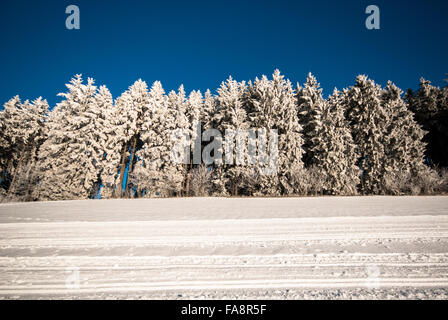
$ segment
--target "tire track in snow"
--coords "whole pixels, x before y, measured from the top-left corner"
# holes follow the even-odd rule
[[[208,296],[212,292],[214,298],[229,296],[240,298],[253,297],[254,292],[265,289],[268,297],[275,292],[287,292],[295,290],[317,290],[321,293],[339,289],[349,292],[370,292],[372,283],[386,292],[393,292],[398,288],[408,292],[424,292],[431,296],[448,288],[448,215],[439,215],[337,217],[275,218],[274,212],[272,218],[254,219],[219,219],[134,221],[132,217],[128,220],[79,222],[75,221],[0,223],[0,298],[67,297],[85,298],[94,297],[118,297],[135,296],[141,292],[146,299],[182,293],[182,298]],[[68,268],[79,268],[79,289],[67,288],[66,283],[69,272]],[[124,218],[132,213],[122,213]]]

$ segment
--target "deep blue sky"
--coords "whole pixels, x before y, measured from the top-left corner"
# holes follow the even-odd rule
[[[313,72],[321,83],[327,97],[335,86],[341,88],[352,85],[357,74],[364,73],[383,85],[390,79],[403,89],[417,87],[420,76],[424,76],[437,85],[444,85],[443,79],[448,71],[448,0],[368,0],[328,1],[318,0],[298,1],[226,0],[186,1],[100,0],[40,1],[2,0],[0,7],[0,30],[2,46],[0,52],[0,104],[17,94],[23,99],[33,99],[41,95],[53,105],[60,100],[55,94],[65,91],[64,85],[76,73],[95,78],[97,84],[106,84],[115,98],[138,78],[146,80],[150,86],[154,80],[161,80],[166,91],[175,89],[183,82],[187,91],[210,88],[213,92],[230,74],[238,80],[248,80],[265,73],[269,75],[278,67],[291,81],[303,83],[308,72]],[[381,30],[366,30],[364,9],[370,4],[377,4],[381,11]],[[81,13],[81,30],[67,30],[65,26],[65,7],[71,4],[79,5]]]

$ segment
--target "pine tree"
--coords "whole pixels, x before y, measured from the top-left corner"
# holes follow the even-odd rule
[[[2,177],[1,180],[5,194],[7,189],[9,189],[11,179],[19,154],[18,150],[19,150],[22,144],[20,125],[21,121],[21,106],[22,104],[19,96],[16,96],[4,104],[4,108],[0,113],[0,129],[1,127],[0,136],[0,161]]]
[[[245,110],[247,111],[251,128],[257,129],[257,138],[260,138],[260,144],[257,143],[258,147],[257,154],[257,162],[253,169],[251,190],[253,194],[258,196],[267,195],[276,196],[281,194],[280,186],[278,174],[278,170],[268,175],[264,174],[264,169],[269,168],[271,164],[266,157],[270,146],[274,146],[274,141],[269,140],[268,133],[272,130],[278,130],[273,98],[271,83],[264,74],[259,80],[258,76],[253,82],[249,80],[247,93],[244,97]],[[278,169],[278,154],[275,156],[274,168]]]
[[[201,180],[197,177],[207,178],[203,180],[210,184],[206,186],[207,194],[211,194],[219,196],[222,195],[226,195],[225,184],[221,181],[220,177],[223,176],[222,166],[217,172],[217,169],[213,164],[209,165],[202,164],[196,171],[192,178],[195,177],[196,181]],[[215,129],[218,127],[215,121],[215,115],[217,112],[217,101],[216,97],[212,95],[211,91],[207,89],[204,95],[204,99],[203,106],[201,112],[201,118],[202,132],[204,133],[206,130]],[[203,141],[201,149],[202,151],[206,145],[212,142],[214,138],[209,141]],[[204,170],[208,170],[205,175]]]
[[[302,88],[298,86],[297,91],[297,102],[299,110],[299,121],[303,128],[304,146],[304,162],[307,167],[314,165],[316,162],[315,156],[313,151],[319,143],[319,138],[322,126],[322,114],[326,106],[326,102],[322,95],[322,89],[314,76],[309,72],[305,86]]]
[[[114,112],[115,110],[111,93],[105,86],[100,86],[94,97],[91,107],[87,114],[91,120],[89,125],[90,129],[86,136],[91,144],[91,155],[95,170],[91,171],[92,177],[96,174],[96,181],[91,196],[93,197],[97,195],[97,190],[100,190],[101,197],[106,199],[111,197],[115,188],[115,184],[117,175],[117,164],[120,159],[120,151],[117,142],[119,134],[115,126],[113,117],[115,116]]]
[[[147,83],[139,79],[125,92],[117,99],[115,103],[117,108],[118,124],[123,135],[121,138],[122,143],[120,173],[118,184],[116,192],[116,196],[121,197],[126,193],[128,193],[128,179],[125,180],[125,173],[127,170],[128,174],[126,177],[133,171],[135,155],[136,155],[137,145],[141,142],[140,133],[143,123],[143,119],[144,115],[147,111],[149,97]]]
[[[97,88],[90,77],[85,85],[80,74],[76,75],[67,86],[69,92],[58,94],[65,99],[59,103],[50,114],[47,122],[48,138],[43,144],[39,152],[39,165],[40,183],[36,193],[37,198],[43,200],[84,199],[90,197],[94,186],[97,181],[101,170],[101,159],[103,154],[100,143],[101,139],[100,134],[96,131],[99,122],[97,117],[99,113],[96,109],[95,96]]]
[[[188,128],[191,141],[190,148],[190,162],[187,168],[187,172],[186,189],[185,191],[187,196],[190,195],[190,186],[194,160],[200,160],[201,155],[202,143],[201,139],[202,129],[201,131],[202,124],[201,124],[203,109],[203,104],[204,104],[202,95],[200,91],[192,91],[189,96],[186,102],[186,116],[189,123],[189,127]]]
[[[407,105],[401,97],[403,92],[391,82],[389,81],[384,91],[382,99],[385,108],[391,116],[388,124],[387,131],[384,136],[386,148],[386,160],[385,167],[386,173],[385,175],[386,179],[384,183],[388,192],[396,193],[403,192],[403,190],[392,190],[387,186],[396,184],[393,180],[397,181],[403,178],[403,175],[409,178],[428,174],[427,169],[424,165],[424,155],[426,144],[422,141],[425,133],[420,126],[414,119],[413,113],[409,110]]]
[[[163,183],[163,175],[161,174],[164,165],[163,160],[163,154],[167,152],[164,130],[167,129],[164,125],[168,115],[167,104],[167,98],[161,83],[157,81],[152,86],[150,90],[149,95],[147,110],[143,116],[143,124],[141,130],[141,138],[143,142],[143,147],[137,153],[138,160],[136,164],[135,170],[131,177],[133,184],[137,185],[138,192],[141,196],[144,192],[146,196],[153,195],[160,191],[160,184]]]
[[[13,194],[16,198],[25,200],[26,201],[32,200],[32,192],[38,181],[38,176],[36,173],[38,151],[46,138],[46,132],[45,123],[49,107],[47,101],[40,97],[31,103],[26,100],[22,107],[23,113],[21,129],[23,133],[23,145],[20,151],[21,153],[19,162],[17,166],[13,180],[10,187],[9,194]]]
[[[6,187],[9,182],[8,193],[10,198],[26,200],[31,200],[30,194],[35,183],[35,168],[37,153],[45,138],[45,118],[48,111],[48,103],[40,97],[31,103],[27,100],[22,104],[18,95],[5,104],[5,108],[0,114],[2,130],[0,136],[0,158],[2,177],[2,184]]]
[[[225,186],[226,192],[220,187],[215,184],[214,189],[218,190],[222,193],[230,193],[235,196],[238,195],[242,188],[249,171],[244,159],[237,155],[244,155],[247,145],[247,141],[244,141],[244,131],[249,129],[250,125],[243,104],[243,96],[247,88],[246,83],[237,81],[229,77],[227,81],[223,82],[218,90],[217,103],[217,111],[214,118],[217,129],[226,137],[223,141],[223,154],[225,158],[221,167],[215,170],[215,174],[219,175],[218,179]],[[216,182],[216,178],[212,179]]]
[[[217,103],[216,99],[212,95],[209,89],[206,90],[204,97],[204,101],[203,108],[201,113],[202,125],[204,130],[206,129],[215,128],[213,121],[215,113],[216,113]]]
[[[389,81],[383,95],[383,103],[391,115],[387,135],[386,133],[388,159],[391,163],[391,167],[400,168],[412,171],[415,174],[420,171],[424,163],[424,159],[425,143],[422,142],[425,133],[419,125],[415,122],[413,113],[409,110],[407,105],[401,97],[403,92],[391,82]]]
[[[347,116],[352,128],[352,135],[357,148],[357,153],[360,155],[359,164],[362,171],[361,188],[363,193],[369,193],[378,194],[383,192],[382,181],[385,171],[384,166],[386,162],[386,147],[384,139],[387,132],[387,127],[390,120],[390,116],[384,107],[381,99],[382,95],[382,88],[364,75],[359,75],[356,80],[356,84],[347,92]]]
[[[264,129],[268,133],[272,130],[277,130],[278,136],[278,156],[274,156],[277,168],[277,174],[269,175],[257,174],[258,187],[262,194],[271,195],[278,195],[283,194],[287,195],[297,193],[297,181],[300,177],[303,171],[303,164],[302,160],[303,152],[303,147],[302,128],[299,123],[297,106],[294,91],[289,80],[285,80],[279,70],[275,70],[271,81],[265,76],[250,83],[246,100],[249,117],[252,127]],[[269,141],[270,144],[276,141]],[[259,172],[261,168],[257,168]]]
[[[359,182],[360,172],[359,168],[356,164],[358,157],[348,122],[345,118],[341,92],[335,89],[333,93],[323,107],[320,117],[320,125],[314,128],[317,135],[313,141],[314,148],[310,150],[314,156],[312,163],[318,168],[320,173],[324,178],[323,188],[328,194],[337,195],[352,195],[356,194]]]
[[[101,197],[106,199],[116,197],[118,197],[118,189],[123,149],[124,126],[122,124],[120,111],[113,101],[112,96],[108,97],[105,94],[102,99],[97,100],[97,103],[102,103],[109,106],[105,112],[105,137],[106,139],[104,143],[105,154],[103,158],[103,162],[101,176],[101,182],[103,186],[101,190]]]
[[[178,92],[171,91],[168,97],[168,106],[170,117],[168,121],[170,123],[169,132],[170,137],[167,141],[169,146],[170,154],[169,161],[166,157],[166,163],[170,164],[168,165],[166,174],[167,178],[166,188],[171,189],[170,193],[187,195],[186,188],[189,158],[188,160],[189,150],[191,150],[191,136],[189,136],[191,126],[187,114],[187,100],[183,84],[178,88]],[[179,158],[172,155],[180,155],[182,161],[178,162],[180,159],[176,159],[176,161],[172,158]]]
[[[430,81],[421,78],[419,89],[415,92],[409,89],[405,97],[410,109],[415,115],[416,120],[427,133],[424,138],[424,142],[428,144],[426,152],[427,160],[430,164],[444,167],[448,167],[448,156],[446,151],[448,147],[448,91],[447,87],[441,89],[432,85]]]
[[[135,185],[138,185],[138,193],[147,197],[160,196],[171,196],[181,193],[185,177],[185,168],[183,163],[174,163],[171,158],[174,142],[171,137],[174,131],[182,127],[186,133],[189,133],[189,125],[185,112],[185,96],[182,86],[179,90],[179,95],[172,91],[167,98],[160,82],[155,82],[152,87],[149,96],[148,112],[145,115],[141,135],[143,146],[137,153],[138,160],[135,171],[131,177]]]

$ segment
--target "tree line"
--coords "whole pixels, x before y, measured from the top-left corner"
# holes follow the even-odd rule
[[[182,85],[177,91],[166,93],[158,80],[149,88],[145,81],[138,80],[115,100],[105,85],[97,87],[90,77],[86,82],[77,74],[67,85],[67,92],[59,94],[63,99],[51,110],[43,98],[24,102],[17,96],[6,102],[0,116],[0,197],[7,201],[63,200],[69,199],[192,196],[276,196],[386,194],[425,194],[447,192],[448,176],[444,168],[448,165],[447,151],[448,87],[438,88],[423,78],[417,91],[409,90],[405,94],[390,81],[384,88],[362,74],[357,77],[354,85],[341,91],[336,89],[328,98],[324,98],[319,83],[311,73],[304,84],[295,86],[276,69],[271,78],[263,76],[252,81],[236,81],[230,77],[220,85],[216,93],[193,91],[187,95]],[[174,163],[170,157],[175,144],[171,135],[177,130],[188,131],[193,138],[198,134],[194,123],[201,123],[201,130],[244,130],[255,128],[277,131],[278,167],[275,175],[264,175],[260,167],[236,162],[220,164]],[[192,153],[196,146],[192,143],[187,151]]]

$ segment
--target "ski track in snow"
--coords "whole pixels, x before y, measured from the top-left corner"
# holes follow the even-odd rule
[[[337,197],[331,198],[239,199],[204,198],[133,200],[69,201],[41,203],[0,204],[0,298],[7,299],[89,298],[104,299],[130,298],[137,299],[344,299],[350,298],[409,299],[448,299],[448,197]],[[79,270],[79,286],[72,286],[73,272]]]

